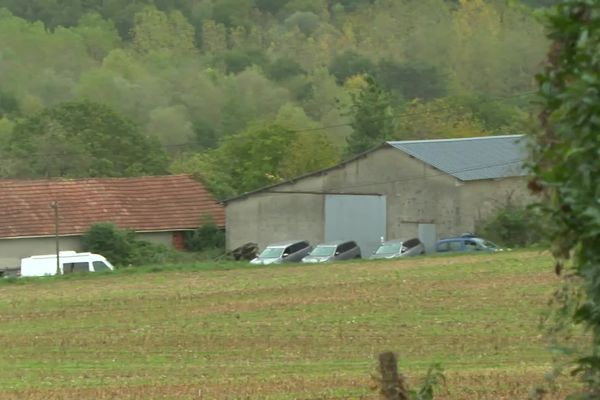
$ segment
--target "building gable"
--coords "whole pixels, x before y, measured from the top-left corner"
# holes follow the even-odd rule
[[[326,175],[333,171],[342,169],[352,164],[358,163],[362,159],[372,155],[382,149],[391,148],[399,151],[427,165],[440,171],[444,175],[465,181],[506,178],[525,176],[523,165],[526,159],[526,149],[523,135],[505,135],[467,138],[432,140],[398,141],[386,142],[379,146],[342,162],[334,166],[297,177],[293,179],[271,185],[225,200],[225,204],[259,193],[276,191],[283,187],[289,186],[317,176]],[[361,185],[345,184],[340,186],[340,192],[346,193]],[[423,178],[419,175],[406,180],[411,181]]]

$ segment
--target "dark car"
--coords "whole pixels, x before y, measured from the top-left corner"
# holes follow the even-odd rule
[[[425,254],[425,250],[424,246],[420,240],[415,238],[404,241],[400,240],[392,240],[382,243],[372,256],[369,258],[374,259],[380,259],[385,258],[389,259],[393,258],[413,256]]]
[[[319,263],[333,261],[361,258],[361,251],[358,245],[353,241],[335,241],[327,243],[320,244],[313,249],[310,254],[303,258],[301,262],[308,263]]]
[[[501,250],[497,245],[489,241],[471,234],[464,234],[458,237],[443,239],[436,242],[435,251],[439,253],[448,252],[467,252],[478,251],[493,252]]]
[[[250,261],[251,264],[274,264],[296,262],[300,262],[304,256],[306,256],[312,249],[308,241],[302,240],[294,240],[285,242],[270,244],[255,258]]]

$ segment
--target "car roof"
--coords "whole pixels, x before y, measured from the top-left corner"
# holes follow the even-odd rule
[[[279,242],[270,244],[265,247],[285,247],[298,243],[302,242],[306,242],[308,245],[308,241],[306,240],[289,240],[291,241]]]
[[[332,241],[324,243],[320,243],[316,246],[339,246],[339,245],[352,242],[353,243],[355,243],[355,241],[351,240],[335,240],[337,241]]]
[[[392,239],[394,240],[389,240],[382,243],[380,245],[397,244],[401,244],[405,241],[404,240],[398,239]]]
[[[460,237],[455,237],[442,239],[437,241],[437,243],[440,243],[452,241],[457,241],[474,240],[478,240],[482,241],[486,240],[479,237],[473,236],[458,236]]]

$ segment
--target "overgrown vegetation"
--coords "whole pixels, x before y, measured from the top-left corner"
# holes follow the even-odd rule
[[[564,273],[567,288],[557,294],[559,313],[566,321],[559,322],[564,326],[574,323],[585,327],[590,333],[589,341],[584,341],[583,352],[576,352],[572,374],[578,376],[585,385],[585,389],[572,395],[570,399],[598,399],[600,395],[600,206],[600,166],[599,162],[600,136],[600,2],[593,0],[566,0],[548,16],[549,36],[553,41],[545,72],[538,77],[543,106],[539,116],[541,127],[532,145],[533,169],[534,177],[530,182],[530,188],[544,197],[541,207],[549,219],[547,235],[552,241],[557,273]]]
[[[107,258],[110,262],[117,266],[134,266],[152,264],[158,264],[172,261],[177,258],[176,251],[165,246],[156,244],[141,240],[136,239],[134,232],[127,230],[121,230],[110,223],[98,223],[91,226],[87,232],[83,235],[83,243],[85,250],[101,254]]]
[[[2,177],[108,176],[162,173],[166,170],[193,174],[204,180],[219,197],[226,197],[334,164],[344,155],[356,154],[385,139],[405,139],[474,136],[498,133],[517,133],[528,110],[534,85],[531,78],[538,70],[548,42],[535,15],[535,7],[549,5],[553,0],[506,1],[502,0],[423,0],[419,1],[373,0],[163,0],[159,1],[99,0],[0,0],[0,148]],[[244,157],[238,167],[230,161],[242,152]],[[74,134],[73,125],[85,127]]]
[[[535,209],[530,207],[513,205],[510,204],[497,210],[489,217],[479,222],[476,228],[476,232],[481,236],[502,246],[514,248],[517,247],[526,247],[531,245],[540,243],[544,236],[545,223],[543,222],[544,216]]]
[[[225,250],[225,234],[224,230],[219,228],[214,222],[207,220],[197,229],[193,231],[186,232],[185,237],[185,246],[188,251],[199,251],[216,250],[222,252]]]

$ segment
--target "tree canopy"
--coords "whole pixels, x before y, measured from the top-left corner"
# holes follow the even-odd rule
[[[19,121],[6,141],[6,159],[14,175],[20,177],[114,177],[165,173],[167,165],[167,158],[156,138],[143,136],[137,127],[104,105],[87,102],[80,103],[65,103],[32,115]]]
[[[62,104],[90,102],[103,104],[134,124],[141,135],[158,141],[168,155],[168,163],[181,166],[181,161],[199,158],[213,159],[207,155],[227,144],[231,137],[245,133],[258,124],[282,125],[281,115],[303,115],[303,128],[310,127],[312,133],[303,134],[304,147],[323,141],[336,157],[353,154],[383,139],[429,138],[502,133],[519,131],[524,116],[533,109],[529,95],[535,90],[534,74],[539,72],[548,43],[535,8],[549,6],[553,1],[455,0],[396,1],[392,0],[278,0],[139,0],[0,0],[0,147],[7,158],[19,159],[18,147],[4,145],[12,130],[33,126],[22,122]],[[321,161],[296,163],[285,168],[300,174],[325,163]],[[366,126],[365,114],[386,115],[393,124]],[[368,91],[360,86],[365,82],[378,90],[370,106],[366,96]],[[51,129],[54,144],[64,135],[58,126]],[[85,173],[104,174],[106,169],[84,167]],[[9,177],[14,169],[2,167],[0,175]],[[153,169],[149,165],[137,170],[148,173],[164,168]],[[280,171],[274,170],[269,174],[281,179]],[[246,189],[238,186],[230,189],[237,193]],[[27,169],[22,169],[19,176],[27,176]],[[67,174],[61,167],[55,172]]]

